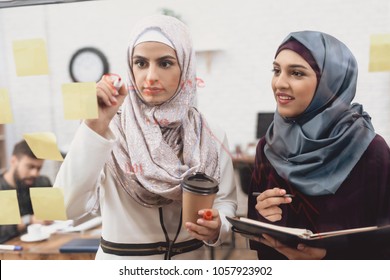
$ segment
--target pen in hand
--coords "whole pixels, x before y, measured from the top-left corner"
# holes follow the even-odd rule
[[[292,198],[296,196],[292,194],[291,194],[284,194],[283,197],[291,197]],[[257,196],[261,194],[260,192],[254,192],[253,191],[252,196]]]

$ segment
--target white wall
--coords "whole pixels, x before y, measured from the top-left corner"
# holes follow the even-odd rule
[[[136,21],[146,15],[158,13],[160,8],[169,8],[180,14],[191,30],[196,48],[200,50],[209,49],[220,49],[211,56],[211,68],[207,68],[206,53],[198,53],[198,76],[205,81],[205,87],[198,90],[198,107],[211,121],[219,123],[228,133],[231,149],[236,145],[243,145],[255,141],[256,114],[260,111],[273,111],[275,107],[270,84],[273,55],[278,45],[289,32],[306,29],[325,31],[345,42],[356,56],[360,67],[358,90],[355,101],[363,103],[366,110],[371,114],[375,128],[390,143],[389,109],[390,103],[390,73],[368,73],[368,67],[370,34],[390,33],[390,4],[389,0],[367,1],[362,0],[326,1],[298,0],[294,1],[282,0],[267,1],[249,0],[244,1],[208,0],[189,1],[177,0],[150,0],[146,1],[124,0],[102,0],[76,3],[0,9],[0,87],[8,87],[16,122],[7,126],[7,149],[9,154],[14,143],[22,138],[22,134],[27,132],[50,131],[56,134],[60,148],[67,150],[79,121],[63,120],[61,84],[71,82],[68,70],[71,55],[79,48],[87,46],[97,47],[106,54],[110,64],[111,71],[126,76],[126,53],[129,31]],[[50,76],[16,77],[12,49],[12,40],[42,37],[47,42]],[[57,167],[55,163],[47,161],[43,172],[54,178]]]

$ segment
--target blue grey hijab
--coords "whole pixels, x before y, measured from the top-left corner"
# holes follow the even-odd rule
[[[358,72],[356,60],[348,48],[341,42],[328,34],[312,31],[303,31],[289,34],[281,45],[291,39],[295,39],[307,48],[311,53],[320,69],[321,75],[315,94],[311,103],[301,115],[295,118],[283,118],[276,110],[274,120],[267,132],[266,136],[265,154],[279,175],[288,181],[302,193],[312,196],[326,195],[335,193],[358,161],[374,137],[375,132],[370,120],[370,116],[365,112],[360,104],[350,104],[355,96]]]

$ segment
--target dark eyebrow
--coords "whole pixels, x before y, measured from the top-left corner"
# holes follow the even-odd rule
[[[308,68],[302,65],[298,64],[291,64],[290,63],[289,68],[299,68],[308,69]]]
[[[148,60],[148,59],[144,57],[139,55],[136,55],[132,57],[132,60],[137,59],[139,59]]]
[[[157,59],[161,61],[162,60],[169,59],[176,60],[176,57],[170,56],[172,55],[168,55],[164,56]]]
[[[308,68],[300,64],[289,64],[288,67],[291,68],[302,68],[308,70]],[[280,68],[280,64],[274,61],[273,64],[275,66],[279,66]]]
[[[167,59],[171,59],[176,61],[176,57],[170,55],[167,55],[163,56],[157,59],[159,61],[165,60]],[[142,59],[148,61],[150,60],[140,55],[134,55],[132,59],[134,60],[135,59]]]

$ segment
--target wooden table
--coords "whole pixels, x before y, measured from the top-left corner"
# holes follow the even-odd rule
[[[20,237],[16,237],[3,244],[18,245],[23,247],[23,250],[17,251],[0,250],[0,260],[93,260],[96,253],[60,253],[59,248],[65,243],[75,238],[93,238],[100,237],[100,235],[96,235],[96,231],[91,231],[84,233],[75,232],[69,233],[55,233],[51,235],[49,239],[43,241],[35,242],[24,242],[20,240]]]
[[[237,167],[243,164],[246,164],[253,165],[255,161],[255,155],[251,155],[241,154],[239,155],[237,157],[237,155],[232,158],[232,160],[234,167]]]

